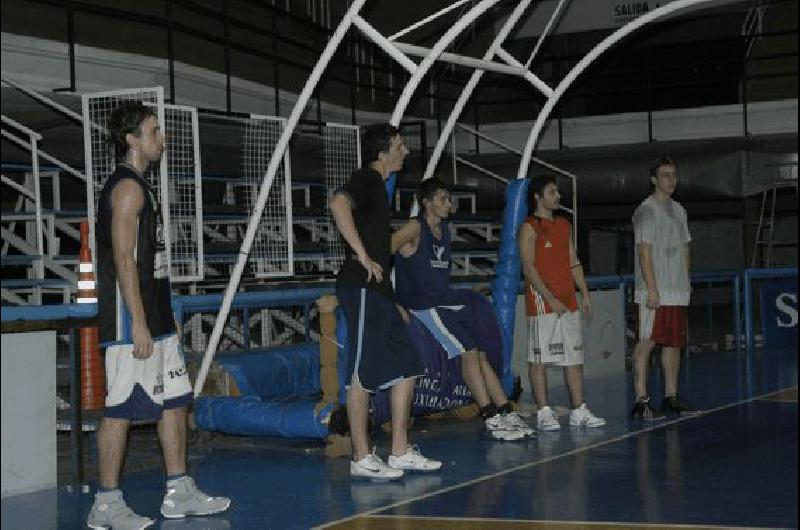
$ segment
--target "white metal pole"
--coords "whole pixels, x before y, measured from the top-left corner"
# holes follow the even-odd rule
[[[693,6],[716,1],[714,0],[675,0],[643,15],[620,28],[607,37],[581,59],[557,86],[553,94],[547,101],[537,117],[526,144],[518,171],[517,178],[526,178],[532,153],[546,120],[561,97],[574,81],[593,61],[621,39],[645,25],[658,19]]]
[[[4,76],[3,76],[1,81],[12,87],[35,99],[44,104],[81,123],[83,122],[82,116],[68,108],[46,97],[15,82]]]
[[[429,53],[420,63],[417,68],[412,74],[401,95],[396,105],[390,120],[390,124],[398,126],[414,92],[425,75],[441,53],[451,44],[454,39],[486,11],[499,2],[499,0],[483,0],[472,8],[460,19],[438,40]]]
[[[188,107],[191,118],[195,182],[195,188],[196,230],[198,256],[196,278],[201,281],[204,277],[204,258],[203,225],[202,182],[202,170],[199,131],[199,123],[197,109],[193,107]]]
[[[214,325],[194,387],[194,394],[197,395],[201,392],[232,304],[233,299],[246,263],[265,204],[276,173],[293,132],[325,68],[366,0],[354,0],[337,27],[311,73],[288,119],[272,155],[255,205],[254,211],[248,224],[243,243]]]
[[[400,51],[397,45],[391,42],[382,35],[366,21],[358,15],[353,18],[353,24],[363,33],[407,70],[413,74],[417,68],[416,64]]]
[[[438,56],[438,61],[500,73],[513,75],[521,77],[525,77],[525,70],[522,64],[516,61],[516,64],[503,64],[489,60],[482,59],[448,52],[443,52]],[[396,43],[395,46],[401,51],[413,56],[425,57],[430,53],[431,49],[425,47],[403,43]]]
[[[419,21],[389,37],[388,40],[393,41],[410,32],[418,28],[456,8],[472,0],[459,0],[449,6]]]
[[[568,0],[560,0],[560,1],[550,18],[547,24],[539,38],[533,50],[525,64],[525,69],[529,68],[544,40],[553,25],[560,15],[563,5]]]
[[[504,149],[514,154],[521,156],[522,152],[496,139],[462,124],[457,124],[457,127],[470,133],[486,141]],[[530,158],[535,163],[560,174],[570,178],[576,178],[575,175],[567,171],[535,157]]]
[[[34,200],[36,223],[36,240],[37,250],[39,257],[36,262],[37,279],[43,280],[45,276],[44,249],[41,197],[41,191],[39,167],[38,154],[38,134],[35,135],[31,134],[30,138],[35,201]],[[41,305],[41,287],[37,287],[34,291],[34,302]]]
[[[530,71],[515,58],[504,49],[502,47],[497,49],[497,55],[503,60],[509,64],[519,69],[522,73],[523,77],[527,80],[547,97],[552,96],[553,90],[538,77]]]
[[[456,123],[484,72],[483,70],[475,70],[458,99],[447,121],[440,134],[423,176],[423,180],[431,178],[444,150],[448,138],[452,133]],[[533,0],[522,0],[509,16],[485,54],[484,59],[488,60],[492,59],[513,28]]]

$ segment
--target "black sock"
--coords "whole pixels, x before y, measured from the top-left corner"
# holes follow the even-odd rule
[[[510,402],[506,402],[496,409],[500,414],[505,414],[510,413],[514,411],[513,407]]]
[[[487,419],[492,417],[497,414],[498,411],[496,406],[492,403],[480,408],[480,414],[483,419]]]

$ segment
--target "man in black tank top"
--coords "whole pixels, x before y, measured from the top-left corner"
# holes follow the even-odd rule
[[[87,522],[89,528],[147,528],[154,520],[136,514],[126,505],[118,484],[131,419],[158,419],[167,477],[167,491],[161,507],[161,514],[169,518],[217,513],[228,509],[231,501],[224,497],[211,497],[200,491],[186,472],[186,434],[187,406],[192,400],[192,390],[181,353],[170,303],[171,294],[168,264],[159,205],[144,174],[150,165],[161,158],[165,141],[152,108],[137,102],[121,104],[112,114],[108,126],[115,149],[118,165],[101,192],[97,214],[98,316],[102,345],[105,349],[107,384],[106,408],[98,430],[99,486]]]

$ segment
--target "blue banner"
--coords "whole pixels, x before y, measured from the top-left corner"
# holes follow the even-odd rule
[[[472,403],[473,398],[462,376],[459,358],[449,359],[441,345],[419,321],[412,317],[408,327],[412,345],[421,356],[425,370],[425,376],[416,379],[412,407],[412,415],[417,416],[451,409]],[[447,301],[456,305],[465,304],[473,314],[474,335],[478,348],[486,353],[487,359],[497,374],[501,374],[503,369],[502,344],[500,333],[493,307],[487,299],[479,294],[467,289],[458,289],[453,292],[457,299]],[[390,401],[388,392],[377,392],[372,399],[372,414],[378,424],[390,420]]]
[[[797,291],[797,278],[790,279],[777,279],[771,280],[767,279],[759,281],[761,316],[765,348],[797,348],[798,316]]]

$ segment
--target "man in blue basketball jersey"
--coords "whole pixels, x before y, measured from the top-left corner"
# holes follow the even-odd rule
[[[452,207],[449,189],[440,179],[432,178],[421,182],[416,195],[421,212],[392,235],[392,250],[395,255],[395,280],[398,302],[412,314],[440,344],[450,359],[459,357],[464,380],[477,404],[488,431],[495,439],[516,440],[535,435],[535,431],[514,412],[497,375],[488,360],[485,352],[478,348],[473,312],[467,292],[450,288],[449,283],[451,268],[451,232],[447,220]]]

